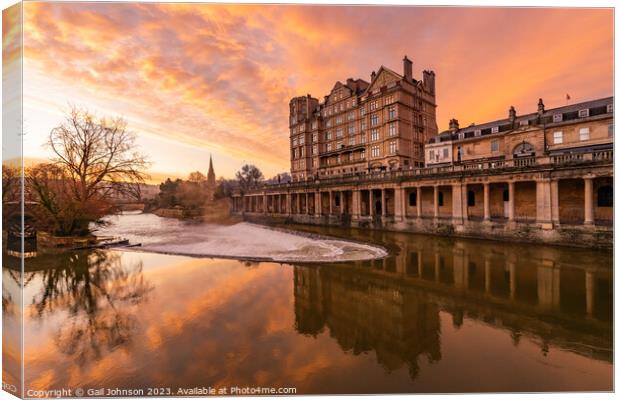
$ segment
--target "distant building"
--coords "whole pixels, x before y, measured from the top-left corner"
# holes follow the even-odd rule
[[[412,75],[412,63],[405,55],[402,75],[383,66],[371,74],[370,83],[360,79],[347,79],[346,83],[337,82],[322,103],[310,96],[292,98],[290,102],[290,131],[291,173],[293,181],[303,181],[330,176],[357,174],[372,171],[398,170],[424,166],[424,143],[437,134],[435,92],[435,75],[433,71],[423,71],[423,80],[415,80]]]

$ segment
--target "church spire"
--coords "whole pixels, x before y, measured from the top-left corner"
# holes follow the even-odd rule
[[[212,159],[212,156],[210,155],[209,167],[207,177],[207,183],[214,186],[215,184],[215,176]]]

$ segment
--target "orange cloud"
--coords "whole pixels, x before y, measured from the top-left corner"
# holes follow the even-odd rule
[[[31,70],[65,86],[68,96],[76,86],[88,93],[94,107],[125,115],[135,129],[150,135],[212,149],[238,160],[248,160],[272,170],[288,170],[288,102],[291,97],[309,93],[321,99],[337,81],[351,77],[369,79],[370,72],[383,64],[400,72],[401,57],[407,53],[414,61],[414,73],[420,77],[422,69],[433,69],[437,72],[438,124],[442,129],[453,116],[465,124],[504,117],[510,105],[525,113],[533,110],[539,97],[545,98],[548,107],[561,105],[567,91],[575,101],[611,94],[613,75],[613,11],[609,9],[376,7],[94,3],[37,3],[25,3],[25,57]],[[26,93],[34,99],[42,94]],[[230,177],[235,171],[222,171]]]

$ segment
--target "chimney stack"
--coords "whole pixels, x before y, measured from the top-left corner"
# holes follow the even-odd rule
[[[411,83],[412,81],[412,60],[411,62],[405,54],[405,56],[403,60],[403,74],[405,78],[406,81]]]
[[[516,120],[517,114],[516,116],[516,111],[514,107],[515,106],[511,106],[509,110],[509,119],[511,123],[512,126],[514,127]]]
[[[451,119],[449,122],[449,129],[450,131],[455,132],[459,130],[459,123],[457,119]]]
[[[371,83],[375,78],[376,76],[376,72],[374,71],[372,71],[371,76]]]
[[[542,115],[544,113],[545,109],[545,107],[542,98],[539,98],[538,105],[538,113]]]
[[[424,71],[423,72],[423,84],[426,89],[433,95],[435,94],[435,75],[434,71],[430,71],[426,70]]]

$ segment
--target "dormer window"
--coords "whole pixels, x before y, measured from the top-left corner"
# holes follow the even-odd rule
[[[498,133],[499,131],[499,126],[496,126],[491,128],[491,133]]]
[[[481,136],[481,130],[477,129],[479,130],[475,130],[474,132],[474,136],[477,137]]]
[[[589,109],[581,109],[583,110],[579,110],[578,114],[579,118],[584,118],[589,117]]]
[[[554,114],[553,117],[553,122],[562,122],[563,118],[563,114]]]

